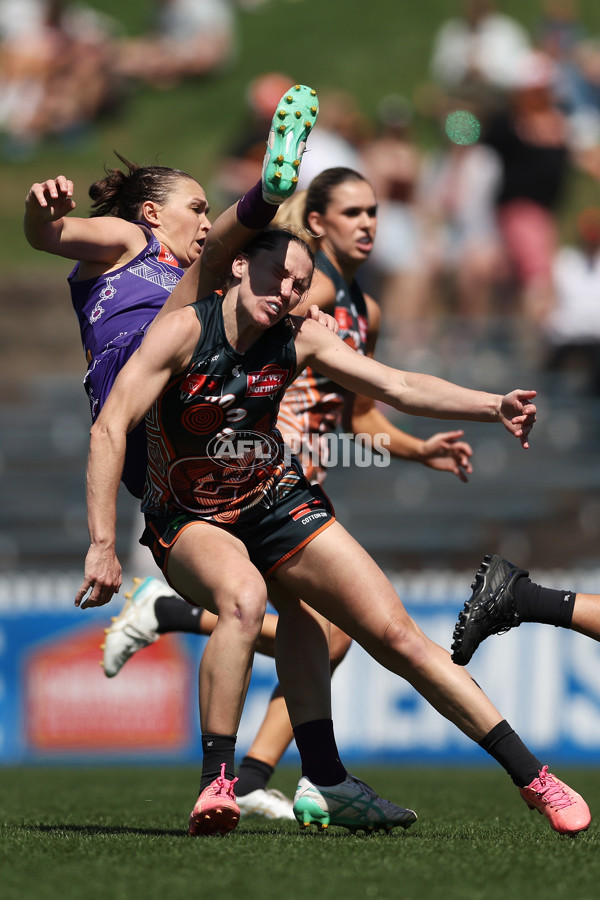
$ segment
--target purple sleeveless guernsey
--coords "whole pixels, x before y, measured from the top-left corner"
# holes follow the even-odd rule
[[[78,319],[83,347],[88,365],[84,383],[90,402],[92,421],[96,419],[120,370],[140,344],[149,326],[184,273],[177,260],[156,238],[146,226],[140,224],[149,239],[146,247],[135,257],[122,267],[95,278],[77,281],[78,262],[68,277],[73,306]],[[142,497],[146,468],[146,448],[145,429],[143,421],[128,437],[127,456],[122,480],[134,496]]]

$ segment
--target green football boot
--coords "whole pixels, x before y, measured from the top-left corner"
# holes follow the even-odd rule
[[[275,112],[268,138],[262,173],[262,197],[269,203],[278,205],[292,195],[296,188],[303,153],[305,149],[308,135],[316,123],[319,107],[316,91],[307,86],[298,84],[291,87],[282,97]]]

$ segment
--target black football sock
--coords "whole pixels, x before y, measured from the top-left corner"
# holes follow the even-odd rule
[[[202,740],[203,760],[200,793],[221,774],[221,766],[225,762],[225,777],[229,780],[233,780],[235,771],[234,762],[236,735],[222,735],[207,733],[202,733]]]
[[[235,791],[237,796],[244,796],[256,790],[265,789],[272,774],[274,769],[271,765],[246,754],[239,767],[237,775],[239,780],[236,782]]]
[[[301,724],[293,729],[296,742],[301,759],[302,769],[302,775],[308,777],[315,785],[328,786],[338,784],[345,780],[347,772],[339,757],[333,730],[333,723],[331,719],[322,719]]]
[[[503,767],[517,787],[524,787],[537,778],[542,766],[541,762],[530,752],[506,720],[501,720],[478,744]]]
[[[515,582],[514,590],[515,607],[523,622],[534,622],[550,624],[560,627],[570,628],[572,619],[576,592],[546,588],[536,584],[526,577],[521,577]]]
[[[158,625],[157,632],[161,634],[173,632],[194,633],[199,633],[200,616],[202,608],[194,606],[175,595],[167,595],[156,599],[154,610]]]

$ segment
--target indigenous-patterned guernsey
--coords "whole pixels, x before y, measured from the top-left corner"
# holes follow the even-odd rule
[[[244,353],[237,352],[226,339],[222,310],[223,297],[216,293],[192,305],[203,329],[188,369],[171,379],[146,417],[148,448],[148,467],[146,487],[142,508],[150,517],[163,517],[183,512],[225,524],[233,524],[242,512],[258,504],[271,507],[302,478],[298,463],[292,458],[275,426],[280,400],[296,369],[296,356],[292,326],[285,319],[269,329]]]
[[[88,363],[87,382],[97,366],[102,364],[104,356],[127,346],[136,338],[143,335],[184,273],[177,260],[150,232],[147,245],[139,254],[121,268],[91,279],[77,280],[79,262],[74,268],[68,278],[73,306],[78,319],[82,342]]]
[[[295,452],[299,454],[306,476],[311,481],[323,482],[326,473],[323,467],[319,466],[314,441],[310,441],[308,451],[306,444],[308,436],[323,435],[333,432],[340,426],[342,411],[347,394],[344,389],[308,366],[287,390],[281,408],[278,426]],[[365,353],[368,330],[368,315],[364,295],[355,280],[349,285],[324,253],[319,250],[316,255],[316,267],[332,280],[336,293],[334,315],[339,327],[338,335],[349,345],[360,353]],[[322,453],[327,452],[324,445]]]
[[[80,332],[88,366],[84,381],[90,404],[92,420],[96,419],[120,370],[140,344],[149,326],[184,273],[177,260],[142,223],[134,223],[141,226],[148,239],[146,247],[126,265],[96,278],[77,280],[80,263],[75,266],[68,278],[73,306],[79,322]],[[130,492],[141,499],[145,480],[146,456],[145,428],[143,422],[128,435],[126,460],[122,480]]]

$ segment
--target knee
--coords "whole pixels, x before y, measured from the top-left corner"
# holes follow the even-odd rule
[[[331,627],[329,644],[330,654],[330,665],[332,674],[337,667],[344,659],[351,645],[352,639],[340,629],[332,623]]]
[[[250,577],[239,581],[231,582],[219,592],[216,602],[219,619],[225,620],[257,637],[261,629],[267,605],[267,594],[264,579]]]
[[[413,671],[421,671],[427,668],[429,656],[429,641],[413,620],[408,617],[405,621],[392,620],[385,629],[383,641],[385,647],[399,657],[405,669]]]

